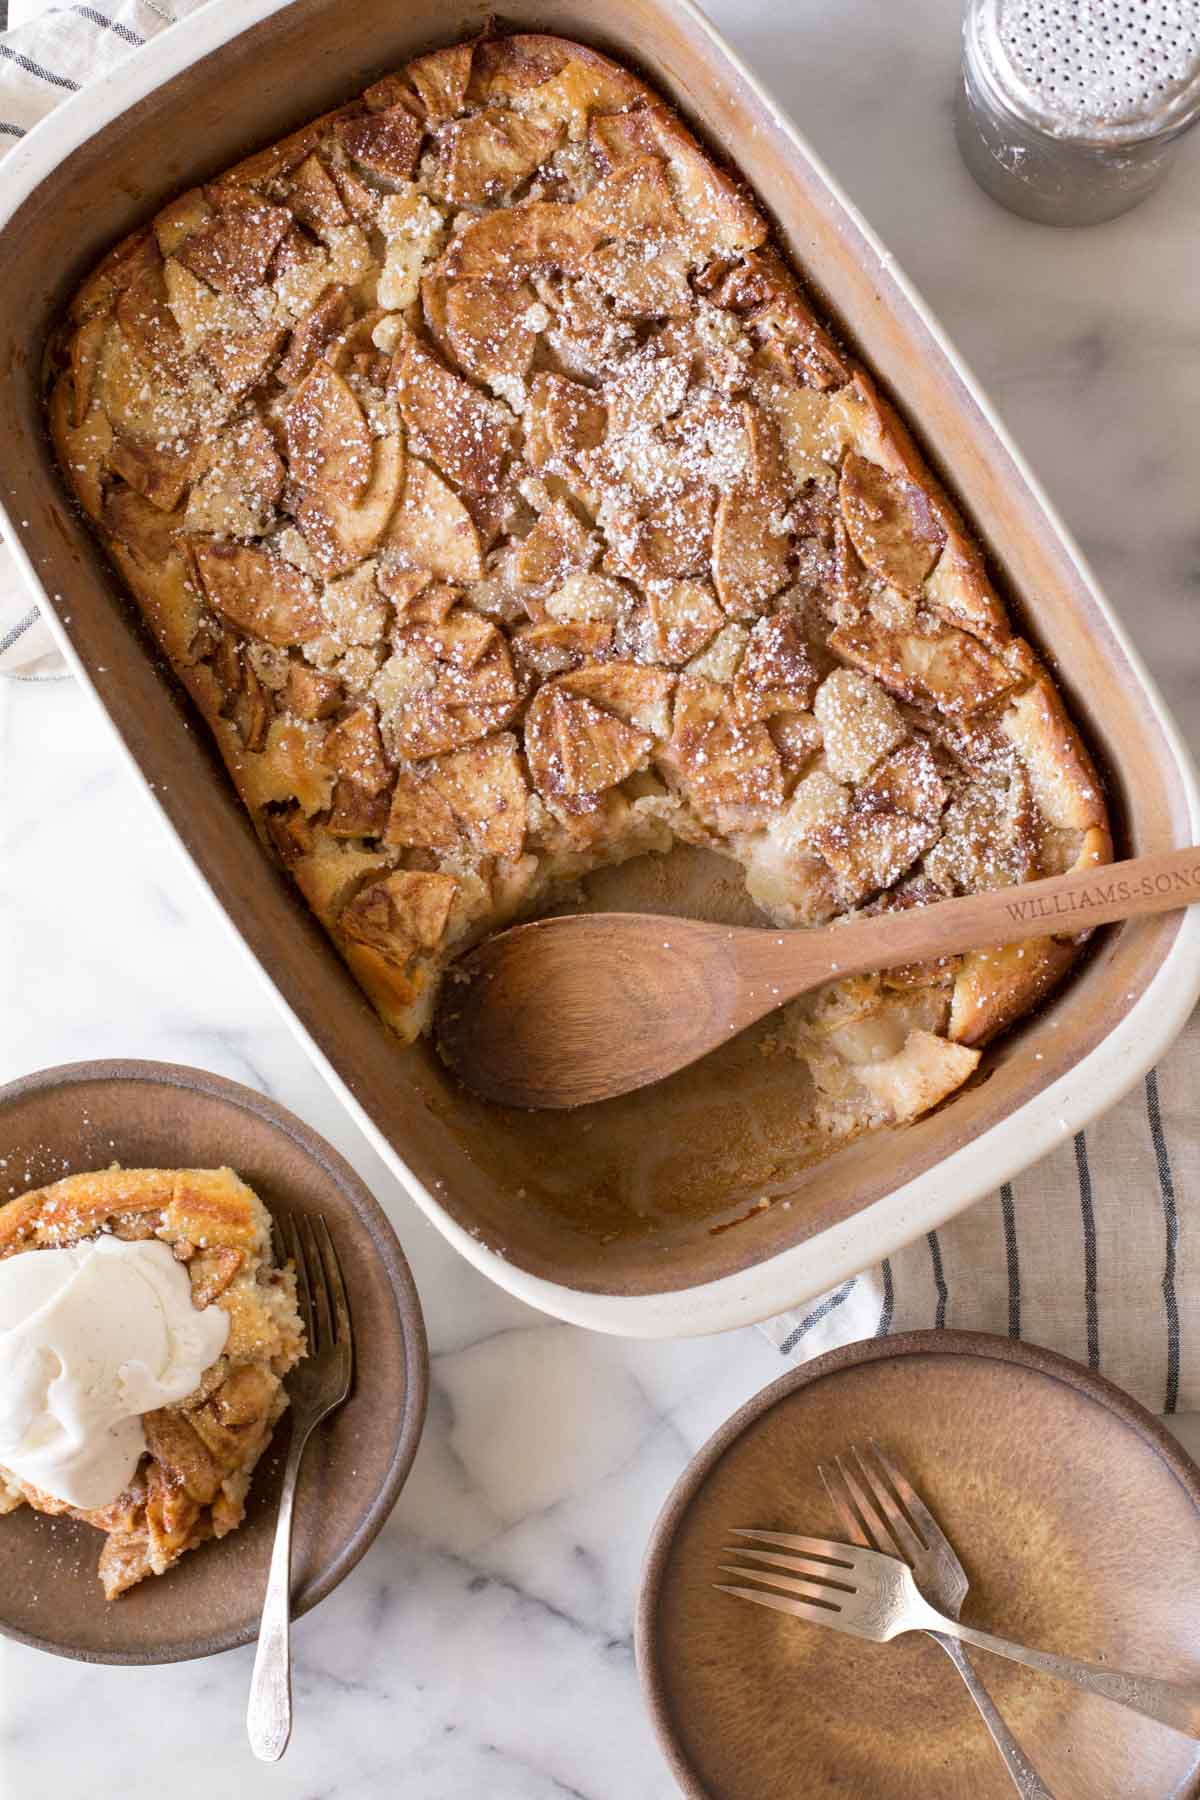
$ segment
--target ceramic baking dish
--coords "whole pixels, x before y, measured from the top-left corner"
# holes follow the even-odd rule
[[[485,8],[468,0],[358,0],[213,0],[198,15],[59,108],[6,161],[0,213],[0,439],[5,445],[3,495],[11,543],[79,678],[95,695],[135,772],[333,1086],[424,1210],[473,1264],[521,1298],[577,1323],[630,1335],[676,1335],[738,1326],[804,1300],[946,1220],[1108,1106],[1152,1063],[1182,1024],[1200,988],[1200,912],[1130,924],[1103,935],[1059,998],[988,1053],[979,1081],[917,1126],[864,1139],[816,1168],[798,1169],[785,1153],[790,1067],[770,1058],[732,1084],[704,1072],[641,1098],[639,1114],[568,1115],[547,1123],[488,1110],[457,1093],[425,1046],[404,1049],[389,1036],[294,891],[268,861],[187,704],[153,658],[133,610],[59,485],[42,425],[38,367],[48,329],[75,286],[105,247],[174,193],[358,90],[383,70],[481,25]],[[1020,625],[1050,659],[1108,779],[1121,849],[1147,852],[1200,838],[1200,799],[1184,747],[1129,642],[991,410],[914,292],[780,111],[688,0],[508,0],[504,26],[562,32],[613,52],[665,92],[708,143],[740,165],[837,328],[893,391],[984,542]],[[730,887],[693,861],[682,889],[663,868],[606,875],[597,902],[725,906]],[[597,1174],[615,1142],[640,1141],[639,1190],[619,1196]],[[712,1141],[720,1107],[720,1167],[694,1147]],[[670,1164],[672,1204],[659,1203]]]

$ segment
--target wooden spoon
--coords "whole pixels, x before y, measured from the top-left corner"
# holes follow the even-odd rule
[[[820,929],[740,928],[670,916],[613,912],[559,916],[519,926],[486,939],[447,972],[434,1024],[441,1054],[467,1087],[498,1103],[529,1108],[568,1108],[604,1099],[662,1079],[689,1064],[784,1003],[839,976],[872,971],[1051,934],[1068,935],[1123,918],[1172,910],[1200,901],[1200,847],[1190,847]]]

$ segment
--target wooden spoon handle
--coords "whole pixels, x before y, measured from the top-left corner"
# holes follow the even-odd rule
[[[1200,901],[1200,847],[1187,847],[1081,870],[1014,887],[976,894],[901,913],[890,912],[827,932],[832,974],[860,973],[1048,935],[1071,935],[1117,920],[1178,909]],[[811,959],[804,970],[804,985],[812,983]],[[797,953],[803,950],[803,934],[797,940]]]
[[[514,1107],[568,1107],[609,1098],[673,1074],[795,996],[837,978],[1004,946],[1028,938],[1075,934],[1118,919],[1180,908],[1200,899],[1200,847],[1190,847],[1110,865],[1096,865],[1047,880],[811,930],[744,928],[644,914],[579,914],[529,923],[497,934],[472,950],[442,990],[436,1026],[441,1054],[467,1085],[486,1097]]]

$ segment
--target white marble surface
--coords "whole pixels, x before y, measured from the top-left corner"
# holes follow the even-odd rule
[[[490,1287],[443,1244],[337,1109],[126,778],[89,704],[72,686],[0,683],[0,1080],[67,1059],[134,1055],[197,1063],[266,1089],[326,1133],[358,1166],[396,1223],[422,1291],[433,1354],[432,1409],[415,1471],[384,1535],[346,1585],[296,1630],[298,1724],[287,1760],[273,1771],[252,1764],[240,1729],[251,1654],[143,1672],[81,1668],[0,1643],[0,1794],[40,1800],[79,1795],[197,1800],[214,1792],[311,1800],[398,1793],[420,1800],[664,1800],[673,1790],[640,1707],[631,1649],[631,1617],[641,1550],[660,1502],[690,1454],[737,1404],[781,1370],[776,1354],[756,1332],[672,1345],[617,1344],[545,1321]],[[1200,139],[1185,145],[1167,187],[1131,217],[1085,234],[1055,234],[1008,217],[975,190],[957,160],[949,125],[959,0],[710,0],[710,10],[791,111],[932,303],[987,386],[1078,535],[1192,738],[1200,739],[1200,546],[1193,474],[1200,463],[1200,243],[1194,230]]]

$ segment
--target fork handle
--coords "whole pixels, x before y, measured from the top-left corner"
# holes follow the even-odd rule
[[[290,1565],[294,1500],[301,1461],[312,1427],[294,1434],[286,1463],[246,1715],[249,1742],[256,1757],[269,1763],[279,1760],[287,1746],[292,1726],[292,1704],[290,1647]]]
[[[938,1616],[936,1630],[966,1643],[1048,1675],[1070,1682],[1082,1690],[1106,1699],[1161,1722],[1194,1739],[1200,1739],[1200,1683],[1179,1684],[1152,1677],[1134,1675],[1042,1651],[1026,1648],[994,1635]]]
[[[1055,1796],[1045,1784],[1008,1727],[983,1683],[977,1675],[960,1643],[940,1632],[931,1632],[930,1636],[941,1646],[961,1676],[1003,1760],[1017,1792],[1025,1800],[1055,1800]]]

